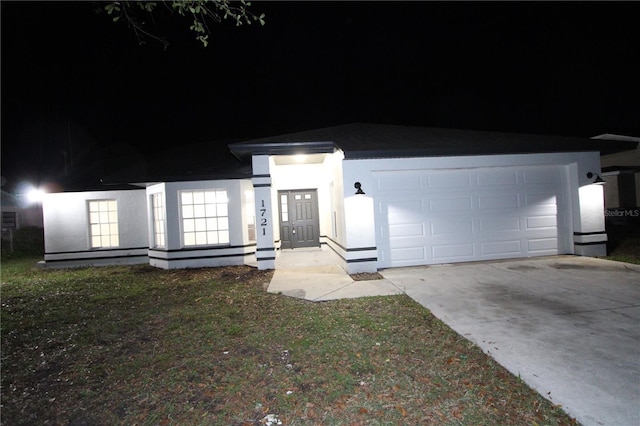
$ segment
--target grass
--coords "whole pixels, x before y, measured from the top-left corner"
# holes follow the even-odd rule
[[[608,254],[605,259],[636,264],[640,264],[640,223],[636,223],[632,225],[620,226],[608,225],[607,230],[608,237],[607,248]]]
[[[2,425],[118,425],[258,425],[271,413],[285,425],[397,425],[401,424],[494,425],[568,425],[576,422],[492,360],[477,347],[451,330],[424,308],[404,295],[313,303],[264,292],[272,272],[239,267],[165,271],[147,266],[93,268],[55,271],[33,269],[34,259],[3,261],[1,292]]]

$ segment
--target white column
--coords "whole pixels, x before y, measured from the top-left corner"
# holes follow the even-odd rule
[[[607,252],[606,247],[607,237],[605,229],[604,206],[604,189],[602,185],[594,184],[588,184],[579,188],[579,222],[574,225],[574,245],[576,254],[584,256],[606,256]]]
[[[256,226],[256,257],[259,270],[275,269],[275,251],[273,231],[273,221],[271,193],[271,178],[269,164],[269,157],[266,155],[253,155],[253,175],[252,180],[255,196]]]

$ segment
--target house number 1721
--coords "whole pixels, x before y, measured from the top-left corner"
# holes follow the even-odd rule
[[[260,213],[260,224],[262,231],[262,236],[266,235],[266,227],[268,223],[268,221],[266,215],[267,209],[265,208],[265,204],[264,200],[261,200],[261,208],[259,209]]]

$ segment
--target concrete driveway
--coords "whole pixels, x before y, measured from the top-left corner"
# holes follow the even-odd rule
[[[475,343],[502,365],[555,404],[560,404],[567,413],[585,425],[640,425],[640,266],[584,257],[555,256],[533,259],[407,268],[381,270],[382,275],[459,333]]]

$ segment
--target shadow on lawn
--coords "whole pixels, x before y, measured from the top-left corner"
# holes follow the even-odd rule
[[[634,220],[621,223],[613,223],[608,221],[606,227],[607,235],[608,239],[607,244],[607,259],[637,264],[640,264],[640,220]]]

